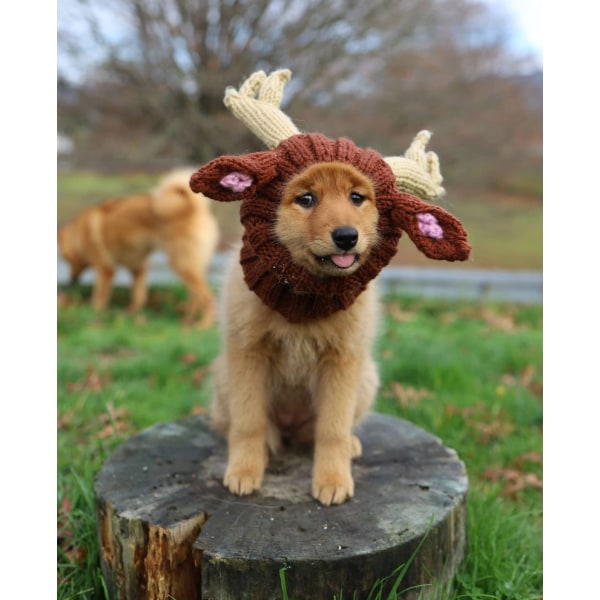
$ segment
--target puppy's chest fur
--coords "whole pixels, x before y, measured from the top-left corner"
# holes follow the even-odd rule
[[[315,376],[319,369],[321,361],[330,353],[334,351],[332,347],[332,340],[325,339],[304,328],[300,332],[297,325],[294,332],[285,332],[286,327],[280,328],[274,327],[265,334],[264,345],[272,376],[278,380],[281,384],[294,387],[307,385]]]
[[[225,320],[230,343],[241,352],[250,352],[259,360],[266,361],[271,375],[271,385],[275,387],[311,387],[318,376],[324,361],[331,360],[351,362],[351,358],[368,354],[371,349],[377,317],[377,300],[374,288],[370,285],[347,310],[339,311],[327,317],[303,323],[289,323],[280,314],[266,306],[245,284],[241,268],[235,262],[229,275],[227,314]]]

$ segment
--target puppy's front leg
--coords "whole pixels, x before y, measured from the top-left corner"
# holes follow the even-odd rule
[[[348,357],[334,356],[322,363],[322,370],[318,386],[316,401],[317,420],[316,424],[312,492],[313,497],[326,505],[341,503],[354,495],[354,484],[351,473],[351,459],[355,452],[352,429],[360,371],[360,359],[353,360]]]
[[[267,378],[267,361],[257,353],[236,349],[229,351],[230,385],[230,421],[228,433],[228,462],[224,479],[225,486],[233,493],[240,495],[250,494],[261,486],[268,457],[267,448],[268,403],[266,382]]]

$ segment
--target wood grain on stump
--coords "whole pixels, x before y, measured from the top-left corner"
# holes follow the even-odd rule
[[[286,450],[270,460],[262,490],[245,498],[232,495],[221,485],[226,462],[226,446],[222,437],[211,430],[203,417],[191,417],[154,426],[129,439],[107,459],[96,479],[95,488],[102,568],[112,598],[132,600],[266,600],[283,598],[280,574],[282,568],[290,600],[322,600],[366,598],[373,585],[410,559],[419,543],[423,541],[399,588],[425,584],[420,590],[405,593],[402,598],[416,598],[419,591],[429,598],[444,598],[444,589],[464,556],[467,478],[463,462],[437,438],[401,419],[372,413],[356,430],[363,444],[363,456],[354,461],[355,497],[342,505],[325,507],[310,497],[312,460],[310,450]]]

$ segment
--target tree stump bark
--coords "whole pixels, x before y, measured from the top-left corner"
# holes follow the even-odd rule
[[[124,600],[267,600],[284,598],[281,576],[290,600],[365,599],[376,582],[387,577],[413,557],[397,591],[414,586],[424,586],[401,594],[400,598],[444,598],[449,583],[464,555],[467,483],[465,467],[454,451],[443,446],[438,438],[401,419],[372,413],[356,430],[363,446],[363,456],[354,461],[355,497],[341,506],[324,507],[310,497],[312,457],[308,449],[286,450],[270,460],[262,491],[242,498],[232,495],[221,485],[226,462],[226,445],[222,437],[212,431],[203,417],[191,417],[154,426],[132,437],[108,458],[96,478],[95,489],[102,569],[112,598]],[[392,576],[382,588],[389,591],[395,580]]]

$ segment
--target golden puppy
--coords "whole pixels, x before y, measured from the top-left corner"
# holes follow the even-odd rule
[[[395,254],[403,230],[420,250],[433,259],[466,260],[471,249],[460,221],[442,209],[398,190],[392,169],[376,151],[359,149],[348,139],[331,140],[320,134],[299,134],[286,139],[271,151],[220,157],[201,167],[190,179],[191,188],[219,201],[241,201],[240,218],[245,230],[239,256],[231,263],[222,290],[222,312],[223,348],[214,365],[214,395],[211,414],[213,425],[227,437],[229,455],[223,483],[233,494],[249,494],[261,487],[270,451],[277,451],[283,440],[315,441],[311,495],[325,505],[341,503],[354,495],[351,461],[363,451],[353,429],[372,405],[379,384],[378,371],[371,355],[379,309],[372,281]]]
[[[224,351],[215,364],[215,396],[212,408],[213,423],[229,438],[229,457],[224,483],[235,494],[248,494],[260,487],[267,462],[267,445],[273,452],[280,448],[282,435],[302,441],[315,441],[312,495],[324,504],[340,503],[353,495],[354,487],[351,471],[351,459],[361,454],[360,442],[352,433],[353,426],[364,416],[374,400],[379,381],[371,350],[376,329],[377,305],[374,289],[370,285],[347,310],[335,312],[328,317],[301,323],[291,323],[264,303],[245,284],[241,265],[236,259],[230,267],[224,287],[223,309]],[[356,271],[366,260],[377,239],[377,212],[373,187],[370,181],[352,166],[339,163],[322,163],[310,167],[289,181],[284,189],[276,226],[276,236],[288,249],[294,262],[320,277],[344,277]]]
[[[117,266],[123,266],[131,272],[133,281],[130,304],[130,310],[134,311],[144,306],[147,298],[147,259],[151,252],[160,248],[166,253],[171,267],[180,277],[188,290],[186,319],[193,320],[201,312],[200,326],[208,326],[214,322],[214,303],[212,293],[206,281],[206,273],[219,238],[218,224],[210,209],[209,200],[202,194],[192,192],[189,186],[191,170],[181,169],[166,175],[151,193],[117,199],[111,199],[84,211],[58,231],[59,252],[70,265],[72,283],[88,266],[96,270],[92,301],[95,309],[100,310],[106,307],[110,297],[112,282]]]

